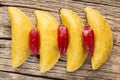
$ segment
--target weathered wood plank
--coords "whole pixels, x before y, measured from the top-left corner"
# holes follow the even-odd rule
[[[120,5],[119,6],[120,2],[119,0],[74,0],[72,1],[82,2],[80,1],[84,2],[96,4],[101,5],[105,5],[110,6],[119,7]]]
[[[120,1],[114,0],[70,0],[38,0],[40,1],[34,0],[30,0],[32,1],[26,0],[17,0],[13,1],[9,0],[0,0],[0,43],[0,79],[4,79],[10,78],[11,80],[14,74],[17,80],[18,78],[26,80],[27,79],[35,79],[39,80],[39,76],[42,80],[45,78],[45,80],[48,76],[48,78],[53,80],[56,79],[66,79],[71,80],[75,79],[86,80],[110,80],[119,80],[120,78],[120,54],[120,26],[119,28],[120,22],[120,10],[119,5],[120,7]],[[78,70],[72,73],[70,73],[66,72],[66,56],[61,57],[53,69],[46,73],[41,73],[39,70],[39,59],[35,57],[30,56],[26,62],[21,66],[20,67],[15,69],[11,68],[11,29],[9,17],[7,13],[7,6],[15,6],[19,8],[27,14],[34,26],[36,25],[36,22],[34,16],[33,11],[37,9],[38,10],[44,10],[49,12],[54,16],[55,16],[58,21],[60,21],[59,16],[59,9],[62,8],[68,8],[73,10],[77,12],[83,19],[86,25],[86,21],[84,12],[84,8],[88,6],[90,6],[99,10],[106,18],[111,26],[113,33],[114,40],[114,44],[112,52],[109,58],[104,64],[102,67],[95,71],[94,72],[91,68],[90,57],[87,58],[83,66]],[[4,75],[7,76],[7,78],[4,77]],[[20,78],[23,76],[25,78]],[[7,75],[10,74],[11,76]],[[3,74],[2,77],[1,74],[2,74]]]
[[[35,4],[34,6],[36,7],[39,7],[35,5],[38,4],[38,1],[39,3],[48,3],[48,4],[45,4],[46,7],[49,5],[49,3],[51,3],[51,2],[57,2],[57,3],[63,2],[65,3],[68,4],[69,2],[72,2],[78,4],[78,3],[92,3],[92,4],[97,4],[97,5],[106,5],[106,6],[110,6],[110,7],[119,7],[120,5],[119,4],[120,4],[120,1],[119,0],[63,0],[61,1],[61,0],[31,0],[31,5]],[[27,5],[30,5],[26,3],[30,3],[29,0],[26,0],[26,1],[23,0],[21,1],[21,0],[17,0],[17,1],[11,1],[11,0],[0,0],[2,2],[4,3],[5,2],[6,5],[7,3],[16,3],[19,4],[19,3],[23,3]],[[20,2],[18,3],[18,1]],[[24,2],[25,2],[25,3]]]
[[[21,74],[13,73],[2,71],[0,71],[0,80],[54,80],[52,79],[48,78],[50,79],[46,78],[42,78],[38,76],[35,76],[35,77],[31,75],[25,75]]]

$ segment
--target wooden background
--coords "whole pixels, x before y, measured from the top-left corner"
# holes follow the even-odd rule
[[[70,80],[120,80],[120,0],[0,0],[0,80],[61,80],[65,79]],[[88,6],[92,7],[99,10],[106,18],[111,26],[113,32],[114,44],[112,52],[109,58],[104,64],[104,65],[95,71],[94,72],[91,68],[90,57],[87,57],[87,58],[83,66],[78,70],[74,72],[70,73],[66,72],[66,56],[60,58],[56,65],[50,71],[45,73],[41,73],[39,70],[39,58],[30,56],[29,58],[23,65],[16,69],[13,69],[11,66],[11,29],[10,20],[8,16],[7,9],[8,6],[12,6],[16,7],[20,9],[27,14],[30,19],[34,25],[35,27],[36,23],[35,18],[33,12],[35,10],[44,10],[49,12],[54,16],[55,16],[58,21],[60,21],[59,16],[59,9],[62,8],[67,8],[71,9],[79,14],[83,20],[86,25],[86,21],[84,12],[84,8]]]

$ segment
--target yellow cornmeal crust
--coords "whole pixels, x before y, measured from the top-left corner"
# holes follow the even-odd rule
[[[86,15],[88,23],[93,30],[94,32],[95,41],[94,44],[94,51],[93,56],[91,62],[92,62],[92,66],[93,70],[95,70],[101,66],[108,58],[111,52],[113,44],[113,41],[112,32],[108,23],[104,17],[96,10],[89,7],[88,6],[85,10]]]
[[[39,11],[37,10],[33,13],[35,13],[37,23],[37,27],[40,33],[40,71],[43,72],[49,71],[56,63],[60,57],[60,53],[58,48],[57,37],[57,31],[59,24],[55,18],[50,14],[49,13],[44,11]]]
[[[12,31],[12,67],[14,68],[18,67],[29,57],[30,53],[29,44],[29,39],[28,41],[29,37],[29,31],[33,28],[32,24],[28,18],[23,12],[18,9],[14,7],[8,7],[8,11],[11,21],[11,23],[12,27],[11,25]]]
[[[67,51],[67,70],[68,72],[72,72],[76,70],[82,66],[86,58],[87,54],[83,46],[82,39],[82,30],[84,26],[84,23],[83,23],[81,18],[77,15],[78,14],[69,9],[62,9],[60,10],[60,14],[62,21],[62,23],[68,28],[69,36],[69,43]]]

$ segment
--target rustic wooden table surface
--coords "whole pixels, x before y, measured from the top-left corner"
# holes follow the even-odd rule
[[[61,80],[65,79],[70,80],[120,80],[120,0],[0,0],[0,80]],[[83,66],[78,70],[74,72],[70,73],[66,72],[66,56],[60,58],[56,65],[50,71],[45,73],[41,73],[39,70],[39,59],[35,57],[31,57],[31,55],[23,65],[16,69],[13,69],[11,66],[11,27],[10,20],[8,16],[7,9],[8,6],[12,6],[16,7],[20,9],[27,14],[30,19],[34,25],[35,27],[36,23],[33,12],[35,10],[44,10],[49,12],[54,16],[55,16],[58,21],[60,21],[59,16],[59,9],[62,8],[67,8],[71,9],[79,14],[83,20],[86,25],[86,21],[84,12],[84,8],[88,6],[92,7],[99,10],[106,18],[111,26],[113,32],[114,44],[112,52],[109,58],[104,64],[104,65],[95,71],[94,72],[91,68],[90,57],[87,57],[87,58]]]

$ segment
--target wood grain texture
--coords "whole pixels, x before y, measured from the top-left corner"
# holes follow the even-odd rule
[[[120,80],[120,25],[120,1],[118,0],[72,0],[30,0],[32,1],[26,0],[14,0],[16,1],[8,0],[0,0],[0,80],[45,80],[60,80],[64,79],[71,80],[114,80]],[[49,12],[54,16],[55,16],[58,21],[60,22],[59,15],[59,9],[62,8],[67,8],[71,9],[76,12],[80,15],[86,25],[86,20],[84,12],[84,8],[88,6],[99,10],[106,18],[111,27],[113,32],[114,44],[112,52],[110,55],[109,59],[104,63],[104,65],[95,71],[92,70],[90,61],[90,57],[87,57],[87,58],[83,66],[78,70],[74,72],[70,73],[66,72],[66,56],[61,57],[55,66],[49,72],[45,73],[41,73],[39,70],[39,59],[36,57],[32,57],[32,54],[29,58],[23,65],[18,68],[14,69],[11,66],[11,26],[9,17],[7,12],[7,8],[8,6],[12,6],[16,7],[20,9],[27,14],[34,26],[36,25],[36,23],[33,12],[35,10],[44,10]]]
[[[53,80],[51,79],[39,77],[34,77],[31,75],[27,75],[14,73],[10,73],[5,71],[0,71],[0,76],[1,74],[0,80]]]

